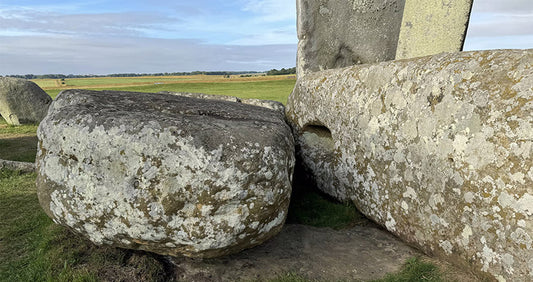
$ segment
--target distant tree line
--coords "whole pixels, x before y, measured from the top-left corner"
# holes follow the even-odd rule
[[[194,71],[192,72],[179,72],[151,73],[122,73],[103,75],[78,75],[70,74],[66,75],[62,74],[50,74],[36,75],[32,74],[18,75],[6,75],[6,77],[11,77],[27,79],[56,79],[79,78],[102,77],[128,77],[151,76],[176,76],[199,75],[237,75],[255,73],[261,73],[263,72],[251,71]]]
[[[296,74],[296,67],[292,67],[294,68],[287,68],[289,69],[282,68],[281,70],[273,69],[267,72],[267,75],[283,75],[292,74]]]

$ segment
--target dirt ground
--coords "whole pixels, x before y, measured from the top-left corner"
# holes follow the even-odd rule
[[[392,235],[373,224],[364,225],[342,230],[334,230],[330,228],[320,228],[296,224],[287,224],[279,235],[262,245],[237,254],[221,258],[204,260],[192,259],[170,259],[175,266],[174,271],[177,281],[200,281],[204,282],[219,281],[265,281],[287,273],[303,276],[311,281],[366,281],[383,278],[387,273],[397,272],[409,258],[418,257],[439,266],[446,281],[479,281],[475,276],[460,270],[448,264],[428,257],[397,239]]]

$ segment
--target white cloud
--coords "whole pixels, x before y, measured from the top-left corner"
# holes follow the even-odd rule
[[[533,35],[533,16],[505,15],[492,16],[494,17],[486,18],[488,17],[473,20],[469,28],[469,32],[471,36],[480,37],[493,37],[500,36],[523,35]]]
[[[24,36],[10,37],[0,36],[0,42],[10,42],[10,44],[0,44],[0,75],[13,74],[43,74],[47,73],[102,74],[131,72],[144,73],[207,70],[252,70],[261,71],[275,68],[295,66],[296,45],[239,46],[235,45],[208,45],[198,41],[139,38],[80,38],[68,36],[56,37],[30,37]]]
[[[108,13],[78,14],[65,14],[40,10],[24,8],[19,8],[15,9],[6,9],[0,10],[0,26],[6,27],[5,30],[53,34],[70,34],[79,36],[86,35],[101,35],[105,36],[124,35],[143,35],[140,31],[154,29],[163,29],[166,24],[177,21],[176,19],[165,17],[154,13],[138,12]]]
[[[504,49],[526,49],[533,48],[533,35],[524,35],[520,36],[512,36],[490,37],[483,37],[467,38],[464,48],[465,51],[478,50]]]
[[[244,3],[243,11],[251,12],[259,16],[260,21],[268,22],[291,21],[295,21],[296,17],[296,8],[294,3],[288,4],[286,0],[245,0]]]
[[[532,0],[510,0],[506,1],[498,0],[475,0],[472,11],[469,25],[465,42],[464,50],[506,49],[511,48],[518,49],[533,48],[533,4]]]
[[[297,40],[294,29],[294,26],[287,26],[287,27],[269,30],[266,30],[260,33],[251,33],[238,39],[233,41],[229,42],[229,44],[240,45],[257,45],[280,44],[296,44]]]
[[[473,10],[477,12],[483,13],[504,14],[513,14],[515,15],[520,14],[524,15],[527,14],[533,14],[533,2],[530,0],[475,0],[473,6]]]

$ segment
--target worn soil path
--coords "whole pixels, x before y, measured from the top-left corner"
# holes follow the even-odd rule
[[[178,281],[265,281],[289,273],[305,277],[311,281],[366,281],[383,278],[387,273],[397,272],[408,259],[414,257],[421,257],[423,261],[428,261],[437,265],[444,274],[446,281],[477,281],[475,276],[461,271],[448,264],[430,258],[402,242],[389,233],[372,224],[341,230],[334,230],[330,228],[320,228],[296,224],[287,224],[279,235],[262,245],[237,254],[221,258],[204,260],[196,259],[170,259],[175,267],[175,274]]]

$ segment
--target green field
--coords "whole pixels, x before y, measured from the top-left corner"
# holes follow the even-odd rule
[[[215,76],[199,75],[195,76],[171,77],[137,77],[117,78],[113,77],[101,78],[90,78],[68,79],[63,80],[64,84],[61,87],[61,80],[47,79],[41,79],[33,80],[41,87],[54,99],[60,91],[68,89],[76,88],[98,90],[113,90],[147,92],[171,91],[182,92],[193,92],[211,94],[216,94],[236,96],[240,98],[253,98],[278,101],[285,104],[289,95],[293,88],[296,80],[294,76],[275,76],[239,77],[225,78],[222,76]]]

